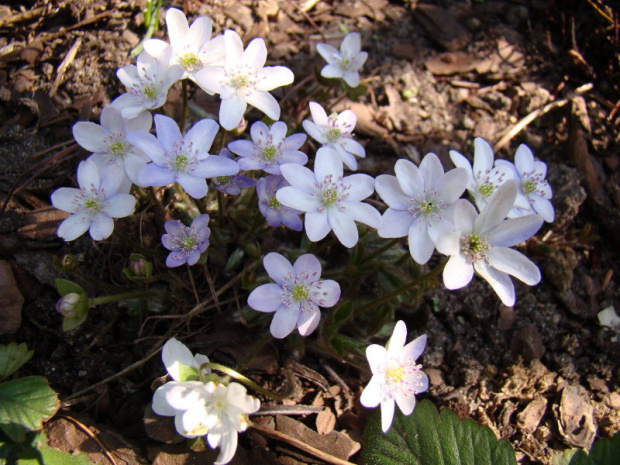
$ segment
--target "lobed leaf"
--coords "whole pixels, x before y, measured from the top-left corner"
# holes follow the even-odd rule
[[[22,366],[31,359],[34,353],[34,350],[28,350],[27,344],[23,343],[19,344],[13,342],[7,345],[0,345],[0,380],[4,379],[17,371]]]

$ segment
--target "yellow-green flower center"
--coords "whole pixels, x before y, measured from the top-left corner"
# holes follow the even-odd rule
[[[434,204],[431,202],[421,202],[419,205],[420,212],[424,214],[429,214],[433,212],[435,208]]]
[[[488,198],[494,191],[495,190],[495,186],[493,184],[489,183],[490,184],[484,184],[480,187],[479,191],[484,198]]]
[[[486,259],[487,253],[490,247],[486,238],[481,236],[473,235],[466,235],[461,237],[461,252],[467,257],[470,262],[475,262],[482,259]]]
[[[338,192],[335,188],[330,188],[323,191],[323,201],[326,205],[330,205],[334,203],[338,200]]]
[[[93,213],[99,212],[101,209],[101,203],[99,199],[93,198],[88,198],[84,203],[84,208],[91,211]]]
[[[221,177],[216,177],[217,182],[220,184],[224,185],[229,183],[231,178],[231,176],[219,176]]]
[[[190,236],[191,237],[186,237],[181,240],[181,244],[184,249],[188,250],[192,250],[196,248],[197,244],[197,242],[195,238]]]
[[[174,165],[174,167],[176,171],[184,171],[188,165],[188,161],[189,161],[187,156],[183,154],[177,154],[175,158]]]
[[[536,183],[531,180],[527,180],[529,181],[525,181],[522,185],[522,189],[525,194],[531,194],[535,192],[537,187]]]
[[[385,376],[388,381],[393,383],[397,383],[403,380],[405,373],[405,369],[401,366],[388,366],[385,371]]]
[[[143,92],[149,99],[154,99],[157,95],[157,91],[154,85],[150,84],[149,84],[145,86],[144,85]]]
[[[281,206],[281,204],[277,199],[275,195],[271,197],[270,197],[267,203],[269,208],[276,209],[276,210],[280,208]]]
[[[341,130],[337,128],[330,128],[326,136],[327,138],[330,142],[334,142],[338,140],[341,136]]]
[[[278,151],[276,147],[271,145],[269,145],[263,150],[262,154],[263,158],[267,161],[272,161],[275,156],[276,156]]]
[[[239,89],[248,86],[250,82],[247,76],[243,75],[239,75],[233,77],[230,82],[230,85],[235,88]]]
[[[200,62],[197,56],[193,52],[189,52],[178,58],[181,64],[185,70],[190,71],[200,66]]]
[[[127,142],[118,140],[109,145],[109,151],[115,155],[120,156],[125,154],[129,145]]]
[[[291,294],[294,301],[303,301],[308,299],[310,292],[310,291],[307,285],[303,284],[297,284],[293,289]]]

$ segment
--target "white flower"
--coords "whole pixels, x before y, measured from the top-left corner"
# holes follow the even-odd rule
[[[454,210],[454,222],[456,231],[446,232],[438,239],[436,246],[438,251],[450,257],[443,272],[444,285],[449,289],[460,289],[470,282],[475,271],[489,283],[506,306],[513,306],[515,302],[515,290],[509,274],[529,285],[535,285],[540,281],[541,277],[538,267],[522,254],[510,248],[526,240],[536,233],[543,223],[543,219],[538,215],[528,215],[517,218],[505,219],[507,214],[512,207],[517,193],[517,186],[515,180],[510,180],[500,187],[479,215],[470,203],[464,200],[458,201],[462,204]]]
[[[413,412],[416,402],[415,395],[428,390],[429,381],[427,375],[421,370],[422,366],[415,363],[426,346],[427,335],[420,336],[406,345],[407,329],[404,321],[397,321],[392,336],[385,348],[376,344],[368,346],[366,353],[373,377],[362,393],[360,400],[365,407],[373,408],[381,404],[381,419],[382,429],[384,433],[388,431],[392,423],[396,403],[404,415],[409,415]]]
[[[259,286],[251,292],[248,298],[248,305],[257,311],[268,313],[275,312],[270,329],[273,336],[280,339],[285,337],[297,327],[301,336],[307,336],[315,330],[320,320],[320,312],[319,307],[333,307],[339,299],[341,291],[338,283],[333,280],[320,280],[322,269],[319,260],[313,254],[305,254],[299,257],[293,265],[281,254],[271,252],[265,256],[263,262],[268,275],[276,282]]]
[[[500,165],[493,167],[494,157],[492,148],[487,141],[481,138],[475,138],[474,143],[475,148],[473,169],[469,161],[462,155],[456,151],[450,151],[450,156],[455,166],[460,167],[466,170],[469,178],[467,189],[479,210],[482,210],[499,187],[508,180],[514,178],[513,172],[508,167]],[[529,208],[528,203],[517,197],[518,200],[514,206],[522,208]]]
[[[181,79],[188,78],[195,81],[194,73],[207,66],[221,66],[224,61],[225,54],[224,35],[218,36],[211,39],[212,27],[211,19],[205,16],[197,17],[190,27],[186,17],[181,10],[174,8],[169,8],[166,13],[166,22],[170,45],[159,39],[149,39],[144,42],[144,50],[150,55],[156,58],[160,57],[165,53],[167,48],[171,46],[172,52],[171,63],[175,63],[180,65],[185,69]]]
[[[306,142],[307,135],[301,133],[293,134],[286,138],[287,128],[286,123],[280,121],[276,122],[270,127],[258,120],[251,127],[252,141],[244,140],[233,141],[228,146],[229,150],[241,157],[237,162],[241,170],[256,170],[261,169],[268,173],[277,175],[281,174],[280,165],[287,163],[295,163],[303,165],[307,163],[308,159],[307,155],[298,149]]]
[[[429,260],[435,248],[435,242],[444,231],[453,230],[452,215],[453,205],[463,193],[468,181],[467,172],[460,167],[444,173],[441,163],[435,154],[428,153],[417,168],[411,161],[403,159],[397,161],[395,165],[396,176],[381,175],[376,178],[375,185],[376,190],[388,207],[383,216],[383,224],[378,230],[379,237],[394,238],[408,236],[410,254],[418,264],[424,264]]]
[[[365,150],[363,146],[353,139],[353,130],[357,121],[355,113],[350,110],[346,110],[339,114],[333,112],[329,117],[321,105],[315,102],[310,102],[309,106],[314,121],[304,120],[302,124],[307,133],[318,142],[324,146],[329,147],[335,150],[341,158],[344,164],[354,172],[357,168],[357,161],[355,155],[361,158],[365,157]]]
[[[124,176],[119,167],[113,165],[100,172],[95,163],[89,160],[85,160],[78,165],[77,178],[80,189],[65,187],[59,188],[51,196],[52,205],[59,209],[72,214],[62,222],[57,231],[58,236],[67,241],[71,241],[82,235],[88,230],[92,238],[96,240],[103,240],[110,236],[114,228],[113,218],[119,218],[128,216],[133,213],[136,201],[133,196],[119,192]]]
[[[198,380],[201,365],[209,363],[209,358],[201,354],[192,355],[191,351],[182,343],[173,337],[166,342],[162,350],[162,360],[167,371],[173,380],[177,381]],[[210,373],[210,368],[205,371]]]
[[[101,125],[90,122],[78,122],[73,127],[73,135],[79,145],[94,153],[89,159],[95,162],[100,170],[109,165],[118,165],[126,176],[120,188],[120,192],[128,192],[132,183],[138,184],[138,173],[150,159],[146,153],[131,144],[125,137],[128,132],[136,130],[148,132],[151,128],[153,118],[149,112],[142,112],[137,117],[130,119],[124,118],[119,109],[112,106],[107,106],[101,111]]]
[[[519,183],[519,195],[525,198],[526,202],[530,205],[532,210],[543,217],[546,222],[553,222],[554,218],[554,210],[553,206],[549,200],[552,198],[552,192],[548,183],[545,179],[547,171],[547,167],[545,163],[541,161],[535,161],[532,153],[527,145],[522,144],[518,147],[515,157],[515,161],[514,165],[508,161],[504,160],[496,160],[496,166],[505,166],[513,172],[514,177]],[[517,208],[513,208],[508,216],[520,216],[531,213],[531,211],[521,211]]]
[[[357,243],[359,236],[355,220],[376,228],[381,226],[381,215],[375,208],[360,201],[371,195],[374,190],[374,179],[366,174],[356,174],[343,177],[343,165],[337,153],[331,148],[323,147],[318,150],[315,161],[314,172],[303,166],[295,164],[281,165],[282,174],[291,186],[281,188],[276,195],[277,200],[284,205],[305,212],[305,227],[308,238],[314,242],[321,240],[332,230],[343,245],[350,248]]]
[[[322,76],[328,78],[342,78],[350,87],[354,88],[359,85],[359,75],[358,71],[367,60],[368,53],[361,51],[361,35],[357,32],[353,32],[348,34],[341,43],[339,50],[332,46],[324,43],[317,44],[317,50],[328,63],[321,71]]]
[[[208,189],[206,178],[212,177],[234,175],[238,173],[239,167],[233,160],[208,153],[219,127],[215,121],[208,119],[199,120],[183,137],[174,119],[159,114],[154,117],[157,137],[147,132],[134,131],[127,136],[129,141],[147,153],[153,161],[145,166],[139,173],[140,184],[144,186],[164,186],[178,182],[192,198],[203,198],[207,193]]]
[[[195,80],[200,87],[207,92],[219,94],[222,101],[219,114],[220,125],[227,130],[231,130],[238,126],[249,104],[264,112],[271,120],[278,120],[280,116],[280,107],[277,101],[268,91],[293,83],[294,76],[291,70],[282,66],[264,67],[267,55],[266,47],[263,38],[256,38],[252,40],[244,51],[241,39],[237,33],[231,30],[227,30],[224,35],[226,50],[226,57],[224,66],[214,66],[198,71],[195,75]]]
[[[144,51],[139,54],[135,65],[127,65],[117,70],[117,76],[128,89],[127,93],[121,95],[114,100],[111,105],[119,109],[125,118],[134,118],[144,111],[161,107],[166,102],[169,89],[184,73],[183,66],[171,63],[172,49],[167,47],[156,59]]]

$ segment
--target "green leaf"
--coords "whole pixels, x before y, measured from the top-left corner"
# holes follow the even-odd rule
[[[443,410],[439,413],[433,404],[427,400],[422,400],[409,417],[397,412],[390,430],[385,435],[381,429],[380,413],[378,410],[367,426],[364,436],[362,456],[362,464],[371,465],[516,465],[515,453],[509,442],[503,439],[498,441],[490,428],[480,427],[471,419],[458,420],[455,414],[448,410]]]
[[[34,353],[34,350],[28,350],[27,344],[23,343],[19,344],[13,342],[8,345],[0,345],[0,380],[4,379],[17,371],[22,366],[31,359]]]
[[[42,429],[42,422],[52,417],[60,407],[60,402],[55,391],[50,388],[45,379],[35,376],[30,376],[0,383],[0,428],[13,440],[19,442],[24,441],[26,432]]]
[[[599,438],[593,445],[589,452],[578,449],[570,449],[565,451],[561,454],[556,455],[553,459],[553,465],[616,465],[620,456],[620,431],[609,440]]]
[[[87,316],[87,314],[86,314],[75,317],[65,317],[63,321],[63,325],[62,328],[64,332],[69,331],[74,329],[81,325],[85,320]]]
[[[70,293],[86,294],[84,289],[76,283],[65,279],[58,278],[54,280],[56,288],[61,296],[64,296]]]
[[[43,464],[48,465],[93,465],[86,455],[79,453],[74,455],[45,445],[35,448],[29,448],[20,453],[18,458],[17,465],[39,465]]]

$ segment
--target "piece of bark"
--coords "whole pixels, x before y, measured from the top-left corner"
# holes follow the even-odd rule
[[[531,401],[517,416],[517,425],[523,430],[531,434],[537,429],[545,413],[548,402],[545,397],[540,396]]]
[[[577,385],[563,388],[559,407],[556,413],[558,420],[558,429],[564,440],[569,446],[581,448],[589,449],[593,442],[596,435],[597,425],[594,415],[594,408],[589,399],[589,393],[583,386]]]

